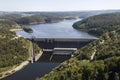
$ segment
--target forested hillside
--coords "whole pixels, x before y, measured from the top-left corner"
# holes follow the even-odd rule
[[[41,13],[37,14],[31,13],[32,14],[26,13],[18,13],[14,14],[16,13],[11,14],[7,13],[9,14],[1,15],[0,16],[0,21],[3,20],[8,20],[16,22],[18,24],[24,25],[35,24],[47,23],[51,23],[56,22],[63,20],[63,17],[58,16],[55,14],[56,15],[51,14],[53,15],[45,14],[46,15],[42,14],[39,14]]]
[[[62,20],[62,18],[55,16],[39,15],[34,15],[30,16],[27,16],[21,17],[15,20],[15,22],[19,23],[17,24],[23,24],[21,25],[25,24],[26,25],[31,24],[35,24],[48,23],[58,22],[58,21]]]
[[[84,19],[81,21],[77,22],[74,24],[73,25],[74,28],[88,32],[88,33],[93,35],[100,36],[104,33],[107,32],[118,29],[119,27],[120,29],[119,24],[120,26],[120,13],[112,13],[110,14],[106,14],[98,15]]]
[[[2,77],[2,73],[9,70],[14,67],[18,65],[24,61],[29,59],[29,55],[30,55],[29,51],[30,43],[29,41],[24,39],[24,38],[17,37],[15,33],[16,32],[11,32],[10,29],[16,28],[16,24],[17,25],[15,22],[8,19],[6,20],[5,18],[4,20],[0,20],[0,77]],[[36,45],[35,50],[37,54],[39,51],[39,49]]]
[[[56,68],[48,74],[47,74],[43,77],[39,79],[38,77],[37,80],[120,80],[120,19],[120,13],[115,13],[113,14],[107,14],[99,15],[87,18],[82,21],[78,22],[73,25],[76,29],[83,30],[88,32],[91,34],[96,35],[100,38],[99,39],[85,46],[74,53],[74,57],[66,61],[61,64]],[[92,31],[94,32],[91,32]]]

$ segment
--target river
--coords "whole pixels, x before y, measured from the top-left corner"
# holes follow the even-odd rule
[[[84,32],[81,32],[77,30],[72,27],[73,23],[79,20],[80,20],[82,19],[78,19],[76,20],[64,20],[60,22],[56,23],[38,24],[40,25],[29,25],[25,27],[29,27],[33,29],[33,33],[31,34],[25,32],[21,30],[17,31],[17,35],[21,35],[26,38],[30,38],[32,36],[39,38],[88,38],[86,39],[91,38],[96,38]],[[42,77],[43,76],[47,73],[48,73],[54,68],[60,64],[62,62],[70,58],[70,56],[63,56],[57,55],[53,56],[52,60],[50,62],[50,54],[46,53],[43,53],[43,54],[40,59],[36,62],[32,64],[27,65],[25,68],[17,72],[12,75],[7,77],[4,79],[2,80],[34,80],[38,77]]]

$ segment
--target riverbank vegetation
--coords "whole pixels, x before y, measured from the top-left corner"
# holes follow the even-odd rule
[[[99,37],[99,39],[89,44],[78,50],[74,53],[74,57],[64,62],[54,69],[48,74],[41,78],[37,78],[37,80],[119,80],[120,78],[120,26],[119,22],[120,17],[120,13],[115,13],[113,14],[107,14],[99,15],[87,18],[82,21],[78,22],[73,25],[74,28],[81,30],[83,30],[89,33]]]

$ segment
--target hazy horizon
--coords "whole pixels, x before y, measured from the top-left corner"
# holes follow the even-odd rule
[[[35,0],[37,1],[33,0],[35,1],[31,0],[22,0],[18,1],[14,0],[7,1],[9,0],[1,0],[0,3],[0,11],[15,12],[15,11],[18,12],[62,12],[77,11],[89,11],[94,10],[92,11],[97,10],[119,10],[120,8],[120,4],[119,6],[120,0],[83,0],[85,1],[81,0],[58,0],[60,1],[56,0],[57,1],[53,0]]]
[[[113,11],[120,10],[120,9],[107,9],[105,10],[84,10],[72,11],[1,11],[0,9],[0,12],[83,12],[96,11]]]

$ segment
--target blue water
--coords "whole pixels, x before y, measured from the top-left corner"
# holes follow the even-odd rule
[[[77,19],[75,20],[64,20],[60,22],[56,23],[51,23],[43,24],[35,25],[31,25],[25,26],[33,29],[33,33],[27,33],[21,30],[20,31],[16,31],[17,34],[20,35],[21,35],[26,38],[31,38],[29,37],[33,36],[37,38],[82,38],[87,39],[91,38],[89,39],[96,38],[84,32],[80,31],[77,30],[72,27],[73,23],[82,19]]]

